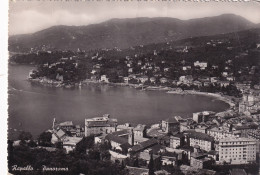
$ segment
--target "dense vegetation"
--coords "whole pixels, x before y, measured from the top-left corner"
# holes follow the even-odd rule
[[[9,172],[16,175],[17,174],[27,175],[53,174],[58,175],[69,174],[74,175],[82,173],[88,175],[123,175],[127,174],[127,169],[119,163],[113,163],[110,159],[110,155],[108,151],[110,145],[104,144],[97,146],[94,145],[94,138],[95,137],[91,136],[84,138],[81,144],[77,145],[75,151],[66,154],[62,147],[56,146],[56,151],[48,151],[44,148],[52,148],[48,146],[55,146],[51,145],[50,138],[48,133],[43,133],[38,137],[39,146],[45,146],[43,147],[35,147],[38,145],[32,140],[27,140],[32,138],[30,133],[22,132],[18,138],[22,139],[19,146],[13,146],[13,141],[8,140],[8,164]],[[13,170],[15,165],[22,167],[30,166],[33,167],[33,171],[17,171]],[[43,171],[44,166],[51,168],[51,167],[64,168],[69,168],[65,171],[62,170],[58,171]]]

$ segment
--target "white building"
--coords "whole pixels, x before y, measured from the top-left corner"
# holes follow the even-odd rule
[[[214,128],[208,129],[207,132],[208,135],[214,137],[215,140],[218,140],[226,138],[234,138],[235,136],[233,133],[226,130],[220,129],[222,128],[215,127]]]
[[[256,141],[253,139],[245,138],[239,137],[241,138],[229,138],[221,139],[219,143],[219,162],[221,163],[226,162],[232,164],[247,164],[251,162],[255,162],[256,160]]]
[[[109,80],[106,75],[101,75],[101,79],[100,80],[101,82],[105,82],[108,83],[109,81]]]
[[[107,134],[113,132],[117,131],[116,130],[117,123],[117,119],[111,118],[110,118],[109,114],[106,114],[102,116],[104,117],[98,117],[89,119],[85,119],[85,136],[88,136],[94,134]]]
[[[201,62],[198,61],[194,62],[194,64],[195,67],[200,67],[201,70],[204,70],[207,66],[207,62]]]

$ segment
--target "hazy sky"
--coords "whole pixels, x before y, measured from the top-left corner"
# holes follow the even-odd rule
[[[41,0],[37,2],[35,1],[31,2],[10,2],[9,7],[9,34],[11,35],[15,34],[32,33],[51,26],[58,25],[85,25],[102,22],[112,18],[123,18],[146,17],[172,17],[182,19],[190,19],[211,16],[215,16],[226,13],[231,13],[239,15],[255,23],[260,23],[260,3],[254,2],[179,2],[138,2],[134,0],[130,2],[63,2],[60,0],[57,2],[49,2]]]

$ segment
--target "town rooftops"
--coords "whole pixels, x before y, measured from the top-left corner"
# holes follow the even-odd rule
[[[190,138],[202,140],[210,141],[214,141],[214,138],[206,134],[200,132],[196,132],[191,130],[187,131],[185,131],[185,134],[186,132],[189,138]]]
[[[56,132],[54,132],[54,135],[58,138],[60,138],[64,136],[65,135],[67,134],[61,129],[60,129]]]
[[[145,141],[133,146],[131,149],[132,152],[138,152],[153,146],[159,143],[158,142],[156,139],[152,138],[152,139]]]
[[[74,146],[78,144],[82,139],[83,138],[77,137],[66,137],[63,141],[63,145],[74,145]]]
[[[111,133],[112,135],[119,136],[119,137],[124,135],[128,135],[129,134],[129,130],[123,129],[125,130],[122,130]]]
[[[144,168],[131,167],[127,166],[126,167],[129,171],[129,175],[148,175],[149,170]]]
[[[169,137],[172,138],[183,138],[184,136],[184,135],[178,132],[176,133],[175,133],[171,136]]]
[[[256,142],[256,140],[250,138],[240,137],[236,138],[238,137],[230,137],[228,138],[224,138],[219,140],[220,144],[224,142]]]
[[[110,134],[109,134],[104,138],[107,140],[115,142],[120,144],[121,145],[129,142],[128,141],[128,140],[124,138],[114,135]]]

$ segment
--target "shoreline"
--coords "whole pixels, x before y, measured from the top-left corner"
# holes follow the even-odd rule
[[[127,87],[134,88],[138,90],[157,91],[167,91],[165,92],[169,94],[186,95],[201,95],[211,97],[213,97],[226,103],[230,106],[227,110],[229,110],[235,107],[237,103],[232,100],[236,98],[237,97],[227,96],[219,93],[199,92],[201,91],[191,90],[183,90],[180,88],[175,88],[164,86],[160,86],[142,85],[138,84],[120,83],[103,82],[87,79],[83,81],[80,83],[74,83],[67,85],[59,81],[42,78],[33,79],[27,78],[28,81],[38,83],[42,85],[45,85],[58,88],[62,87],[65,88],[81,88],[81,86],[84,86],[92,84],[99,85],[106,85],[104,84],[115,86]]]

